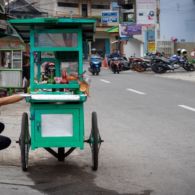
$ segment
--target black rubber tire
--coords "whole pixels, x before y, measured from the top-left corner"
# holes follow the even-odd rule
[[[187,71],[194,71],[195,70],[195,66],[193,64],[189,63],[184,65],[183,64],[183,68]]]
[[[162,66],[155,64],[154,63],[151,67],[152,71],[159,74],[165,73],[167,70],[162,67]]]
[[[100,139],[99,132],[97,118],[97,114],[96,112],[92,112],[92,125],[91,134],[90,136],[92,141],[91,142],[92,158],[92,170],[96,171],[98,168],[98,161],[99,145],[98,147],[99,141],[99,137]]]
[[[29,150],[30,146],[30,137],[29,130],[28,119],[28,115],[25,111],[25,113],[23,113],[22,117],[21,132],[19,140],[20,147],[21,153],[21,161],[22,169],[23,171],[27,171],[28,165]]]

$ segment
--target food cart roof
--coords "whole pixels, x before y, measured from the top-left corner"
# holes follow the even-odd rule
[[[13,19],[9,20],[9,22],[19,34],[21,37],[25,42],[29,42],[30,36],[30,30],[33,29],[56,29],[75,28],[81,28],[83,31],[83,38],[86,40],[92,41],[93,39],[94,34],[95,30],[95,26],[96,20],[92,19],[76,18],[33,18],[31,19]]]

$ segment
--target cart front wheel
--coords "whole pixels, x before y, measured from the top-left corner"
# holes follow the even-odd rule
[[[21,132],[19,140],[20,147],[21,153],[21,159],[22,169],[23,171],[27,171],[28,165],[29,150],[30,146],[30,137],[29,130],[28,119],[28,115],[27,113],[23,113],[22,117]]]
[[[98,113],[94,112],[92,114],[92,126],[91,133],[89,139],[89,143],[91,148],[92,154],[92,168],[95,172],[98,168],[98,160],[99,148],[101,144],[102,141],[99,133],[97,118],[97,114]]]

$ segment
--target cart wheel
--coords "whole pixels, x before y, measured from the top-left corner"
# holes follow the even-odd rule
[[[21,153],[21,159],[22,169],[23,171],[27,171],[28,165],[29,150],[30,146],[30,137],[29,130],[28,119],[28,115],[27,113],[23,113],[22,117],[21,132],[19,140],[20,147]]]
[[[98,168],[98,158],[99,148],[101,144],[102,141],[100,136],[98,127],[97,118],[97,114],[98,113],[94,112],[92,114],[92,126],[91,133],[89,139],[89,143],[91,148],[92,154],[92,168],[95,172]]]

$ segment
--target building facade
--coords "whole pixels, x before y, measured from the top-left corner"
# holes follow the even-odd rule
[[[94,47],[103,55],[110,53],[110,35],[107,31],[111,26],[112,28],[112,24],[102,24],[101,21],[101,16],[102,12],[107,11],[112,9],[112,1],[110,0],[101,0],[97,1],[93,0],[56,0],[52,1],[42,0],[31,0],[28,2],[33,3],[34,7],[45,12],[47,12],[49,17],[69,17],[78,18],[82,17],[86,18],[94,18],[97,20],[96,27],[96,31],[95,38],[94,42],[93,42],[88,45],[89,44],[84,44],[84,54],[86,59],[88,53],[90,53],[91,48]]]
[[[195,42],[195,0],[171,0],[173,1],[167,0],[161,0],[160,3],[160,39],[163,40],[170,40],[177,39],[177,41],[182,42]]]
[[[127,37],[123,38],[123,37],[121,38],[119,37],[122,46],[121,51],[127,58],[132,57],[139,57],[144,55],[144,35],[145,31],[142,31],[140,35],[128,35]],[[136,11],[136,0],[118,0],[118,4],[120,8],[120,23],[121,25],[125,25],[126,24],[128,26],[135,25],[137,24]],[[120,33],[119,34],[120,36]]]

